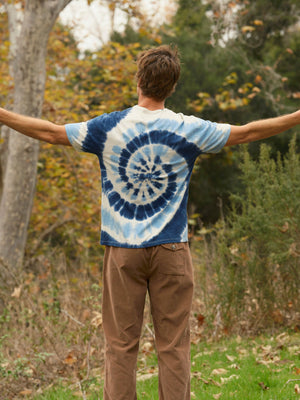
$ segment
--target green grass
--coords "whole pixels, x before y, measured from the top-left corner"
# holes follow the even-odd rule
[[[192,364],[191,397],[198,400],[220,399],[225,400],[300,400],[300,394],[296,393],[298,384],[300,388],[300,334],[285,334],[276,337],[242,340],[238,338],[225,340],[215,343],[202,342],[192,346],[191,360]],[[93,379],[87,382],[82,382],[80,387],[78,383],[67,387],[59,385],[50,389],[44,393],[34,397],[35,400],[68,400],[82,398],[93,400],[102,399],[102,382]],[[148,379],[138,381],[137,385],[138,399],[145,399],[158,400],[157,390],[158,385],[156,357],[152,352],[150,356],[143,355],[139,363],[140,372],[139,376],[147,375]]]
[[[192,357],[192,389],[193,397],[200,400],[216,399],[257,400],[263,399],[268,400],[286,400],[299,399],[299,394],[296,394],[294,388],[297,381],[286,383],[290,380],[299,378],[300,383],[299,369],[300,365],[300,349],[299,336],[284,335],[277,339],[259,339],[246,341],[234,340],[224,342],[210,346],[203,344],[193,348]]]

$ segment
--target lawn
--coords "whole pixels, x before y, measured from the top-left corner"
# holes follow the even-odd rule
[[[300,399],[300,333],[284,333],[271,337],[264,336],[252,339],[232,338],[216,342],[200,342],[192,345],[191,360],[192,366],[191,399],[204,400],[216,399],[227,400],[287,400]],[[75,382],[58,382],[32,399],[37,400],[67,400],[80,398],[90,400],[102,399],[101,391],[103,383],[99,375],[86,380]],[[154,400],[158,399],[157,388],[158,384],[157,371],[157,363],[154,351],[150,348],[148,352],[142,352],[139,358],[138,383],[137,382],[138,399],[149,399]]]

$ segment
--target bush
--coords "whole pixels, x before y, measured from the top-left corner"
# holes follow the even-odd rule
[[[207,258],[205,275],[210,279],[211,293],[205,297],[221,311],[224,330],[255,332],[282,325],[295,326],[300,310],[300,180],[300,160],[296,150],[296,137],[291,141],[288,154],[282,160],[279,153],[276,161],[270,157],[270,149],[265,143],[261,146],[259,162],[251,160],[248,151],[244,149],[241,165],[242,179],[245,189],[244,195],[234,195],[231,200],[232,208],[227,218],[218,223],[206,246]]]

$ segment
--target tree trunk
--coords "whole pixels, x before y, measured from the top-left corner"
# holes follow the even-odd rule
[[[6,135],[8,139],[5,166],[2,165],[2,193],[0,207],[0,267],[2,273],[6,270],[5,277],[9,271],[14,274],[22,264],[27,235],[27,229],[31,212],[36,180],[36,168],[39,150],[39,142],[9,129]],[[14,56],[11,60],[13,76],[15,85],[13,110],[24,115],[29,115],[35,117],[40,117],[44,95],[45,81],[45,63],[48,38],[54,24],[60,12],[71,0],[26,0],[22,24]]]

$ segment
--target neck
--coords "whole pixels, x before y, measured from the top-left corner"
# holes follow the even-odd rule
[[[142,94],[139,95],[138,104],[139,106],[147,109],[152,111],[164,109],[164,105],[165,101],[157,101],[151,98],[143,96]]]

